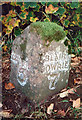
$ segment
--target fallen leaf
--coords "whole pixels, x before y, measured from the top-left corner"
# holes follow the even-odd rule
[[[55,110],[54,108],[54,112],[57,112],[56,108]]]
[[[0,101],[0,109],[2,107],[2,103]]]
[[[68,91],[66,91],[62,93],[61,92],[59,96],[62,98],[66,97],[67,95],[68,97]]]
[[[5,83],[5,89],[8,89],[6,90],[15,88],[15,86],[11,83],[7,83],[9,84]]]
[[[66,88],[65,88],[60,91],[63,92],[67,90]]]
[[[47,40],[46,45],[49,45],[50,42],[48,41]]]
[[[80,82],[81,78],[78,78],[74,79],[74,84],[80,84]]]
[[[68,90],[68,93],[73,94],[77,91],[73,88],[72,88]]]
[[[75,57],[75,55],[73,54],[71,54],[71,57]]]
[[[47,109],[47,114],[51,114],[52,110],[53,110],[54,104],[53,103],[51,104],[50,105]]]
[[[69,101],[73,102],[72,98],[71,97]]]
[[[0,112],[0,118],[1,116],[3,117],[10,118],[8,117],[13,117],[13,115],[9,113],[13,112],[11,111],[13,110],[4,110]]]
[[[5,45],[2,47],[5,52],[7,51],[7,46]]]
[[[80,107],[80,98],[76,99],[78,100],[73,100],[73,107],[78,108]]]
[[[65,116],[65,111],[63,110],[60,110],[56,113],[58,114],[56,115]]]

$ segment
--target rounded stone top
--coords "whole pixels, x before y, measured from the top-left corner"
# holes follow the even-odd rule
[[[67,39],[64,31],[63,28],[55,23],[51,22],[35,22],[37,23],[33,23],[26,28],[25,29],[20,36],[17,37],[13,42],[11,57],[11,67],[10,80],[15,86],[18,89],[24,93],[28,98],[34,102],[38,102],[51,96],[56,93],[57,93],[67,85],[68,77],[69,77],[70,61],[71,60],[69,55],[68,54],[68,49],[64,44],[64,40]]]
[[[51,42],[52,41],[54,40],[57,41],[64,39],[65,37],[66,36],[64,31],[62,27],[57,24],[53,22],[34,22],[36,23],[32,23],[30,26],[30,29],[33,33],[34,31],[37,32],[38,36],[39,34],[43,40],[47,41],[47,40]]]

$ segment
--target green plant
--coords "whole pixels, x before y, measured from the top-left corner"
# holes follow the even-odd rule
[[[32,23],[35,22],[39,21],[48,22],[48,21],[56,23],[64,28],[66,34],[69,40],[67,40],[65,41],[65,45],[67,45],[69,49],[69,53],[77,55],[80,55],[81,51],[81,47],[80,49],[81,43],[81,14],[80,16],[81,8],[81,2],[9,2],[5,4],[8,5],[9,5],[10,8],[13,8],[8,11],[8,14],[3,15],[0,17],[3,25],[3,29],[2,33],[3,37],[3,40],[6,41],[7,41],[9,37],[10,39],[12,35],[13,37],[12,36],[13,39],[17,36],[21,34],[23,29]],[[2,3],[2,7],[3,9],[3,4],[6,2]],[[5,40],[4,35],[6,38],[6,40]],[[7,48],[9,49],[9,45]],[[8,44],[4,43],[5,44],[7,45]],[[10,49],[9,51],[11,51]],[[10,48],[11,50],[11,47]]]
[[[64,32],[63,28],[55,23],[51,22],[36,22],[31,24],[31,28],[33,31],[37,31],[38,34],[40,34],[43,40],[47,41],[47,40],[51,42],[51,41],[55,40],[56,41],[62,40],[65,36],[65,32]]]

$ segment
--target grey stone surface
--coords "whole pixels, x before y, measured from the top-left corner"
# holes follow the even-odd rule
[[[61,40],[57,42],[54,39],[49,45],[49,41],[45,42],[50,46],[44,45],[44,40],[42,40],[40,35],[36,35],[38,34],[35,32],[31,32],[30,30],[30,26],[28,26],[23,32],[23,33],[14,40],[12,49],[11,58],[11,66],[10,81],[14,84],[16,88],[21,90],[28,98],[35,102],[37,102],[43,100],[52,95],[59,92],[59,91],[65,87],[68,81],[69,75],[70,61],[71,59],[69,54],[68,56],[68,48],[64,45],[64,41],[66,38],[66,37],[62,40]]]

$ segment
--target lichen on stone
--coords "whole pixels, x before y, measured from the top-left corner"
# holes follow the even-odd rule
[[[36,31],[38,35],[40,35],[43,40],[47,41],[47,40],[51,42],[52,41],[54,40],[57,41],[64,39],[65,37],[66,36],[64,31],[63,28],[55,23],[51,22],[34,22],[36,23],[32,23],[30,26],[30,29],[32,32]]]
[[[26,53],[25,54],[27,40],[26,38],[22,44],[20,44],[20,48],[23,53],[22,56],[23,54],[22,58],[24,61],[26,57],[25,55]]]

